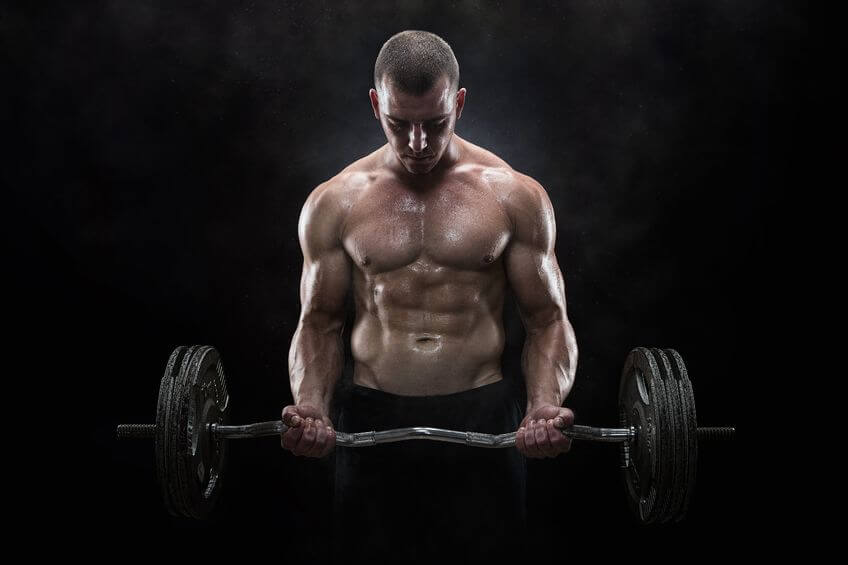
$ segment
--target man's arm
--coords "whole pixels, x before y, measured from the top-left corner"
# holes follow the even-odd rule
[[[289,376],[295,406],[285,408],[282,419],[288,424],[298,426],[301,420],[307,422],[300,437],[299,427],[284,434],[282,444],[297,454],[323,456],[331,450],[334,437],[329,417],[333,391],[343,369],[344,346],[342,340],[345,298],[350,285],[351,265],[340,239],[344,213],[332,181],[316,187],[307,199],[301,212],[298,227],[299,238],[304,259],[300,288],[301,312],[289,353]],[[309,429],[315,423],[315,430]]]
[[[569,449],[570,442],[554,428],[560,429],[573,423],[573,414],[569,409],[560,408],[573,386],[577,363],[577,345],[573,329],[567,317],[564,282],[555,254],[556,227],[553,208],[545,189],[530,177],[519,175],[522,184],[509,196],[508,211],[513,223],[512,239],[505,253],[505,267],[508,280],[514,293],[527,334],[522,356],[522,365],[527,391],[527,415],[517,437],[517,447],[528,456],[552,456]]]

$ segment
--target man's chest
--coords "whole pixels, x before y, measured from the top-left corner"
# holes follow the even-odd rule
[[[510,235],[510,223],[503,209],[491,192],[478,187],[458,183],[444,186],[425,195],[393,187],[369,190],[352,206],[345,224],[344,245],[348,253],[361,269],[373,273],[385,272],[416,263],[420,264],[423,256],[427,263],[462,270],[475,270],[483,268],[498,260],[508,243]]]

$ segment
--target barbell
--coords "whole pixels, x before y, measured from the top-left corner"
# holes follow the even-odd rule
[[[699,439],[731,439],[736,431],[733,427],[698,427],[692,385],[682,358],[675,350],[639,347],[631,350],[625,361],[619,388],[619,428],[607,428],[573,425],[561,431],[574,440],[616,443],[620,446],[620,466],[630,509],[641,523],[660,523],[683,520],[687,511],[695,481]],[[165,506],[171,515],[203,519],[211,513],[220,492],[227,456],[227,440],[277,436],[288,428],[281,420],[229,426],[230,400],[222,361],[216,349],[210,346],[179,346],[171,353],[160,383],[155,424],[124,424],[117,427],[117,437],[154,439],[157,476]],[[515,446],[515,432],[497,435],[426,427],[396,429],[350,433],[336,431],[336,445],[347,449],[408,440],[431,440],[487,448],[507,448]]]

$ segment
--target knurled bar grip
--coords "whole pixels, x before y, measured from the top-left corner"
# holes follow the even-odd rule
[[[117,439],[155,439],[155,424],[122,424],[117,426]]]

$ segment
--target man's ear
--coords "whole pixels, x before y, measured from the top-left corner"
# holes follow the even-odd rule
[[[461,88],[456,95],[456,100],[457,120],[461,117],[462,111],[464,107],[466,92],[466,88]]]
[[[373,112],[375,117],[378,121],[380,120],[379,103],[379,97],[377,92],[374,88],[370,88],[369,95]]]

